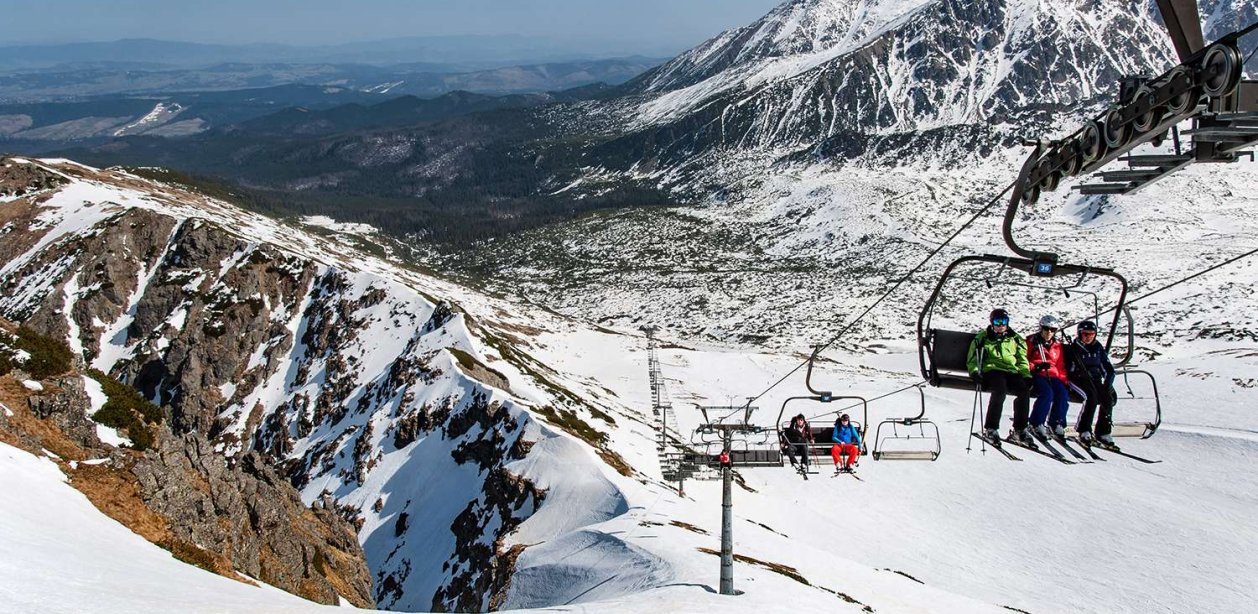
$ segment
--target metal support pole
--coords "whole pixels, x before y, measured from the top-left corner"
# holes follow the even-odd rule
[[[724,463],[722,467],[723,490],[720,583],[720,595],[735,595],[733,584],[733,564],[732,517],[732,466],[728,463]],[[732,443],[732,432],[727,429],[724,434],[724,453],[728,456]]]

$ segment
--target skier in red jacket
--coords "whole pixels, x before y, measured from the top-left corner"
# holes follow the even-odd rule
[[[1064,347],[1056,336],[1062,322],[1055,316],[1047,315],[1040,319],[1040,331],[1027,337],[1027,356],[1032,376],[1032,385],[1037,397],[1029,419],[1032,431],[1037,438],[1046,439],[1050,428],[1054,436],[1064,438],[1069,401],[1068,377],[1064,359]],[[1048,428],[1044,427],[1047,419]]]

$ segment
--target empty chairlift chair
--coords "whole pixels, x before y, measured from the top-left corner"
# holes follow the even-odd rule
[[[914,388],[919,392],[920,404],[920,411],[916,416],[900,418],[890,418],[880,422],[875,432],[873,447],[871,454],[875,460],[908,460],[935,461],[941,453],[941,443],[938,426],[925,417],[926,409],[924,391],[920,385]]]

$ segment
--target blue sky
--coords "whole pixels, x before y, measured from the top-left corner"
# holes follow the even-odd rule
[[[782,0],[208,0],[7,0],[0,23],[0,44],[54,43],[143,38],[213,43],[241,43],[270,42],[303,45],[331,44],[401,37],[452,34],[515,34],[546,37],[596,46],[618,45],[628,52],[677,51],[689,47],[729,27],[744,25],[761,16]]]

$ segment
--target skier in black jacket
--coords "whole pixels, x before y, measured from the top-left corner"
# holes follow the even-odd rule
[[[1065,358],[1070,382],[1084,395],[1085,401],[1076,426],[1081,441],[1091,444],[1093,437],[1093,418],[1099,404],[1100,412],[1095,418],[1095,440],[1113,447],[1112,425],[1113,400],[1110,392],[1116,373],[1105,348],[1097,339],[1097,327],[1094,322],[1085,320],[1076,326],[1077,338],[1065,348]]]
[[[799,414],[792,419],[789,427],[783,431],[784,447],[792,465],[796,464],[795,455],[799,453],[804,469],[809,466],[808,444],[812,441],[811,430],[803,414]]]

